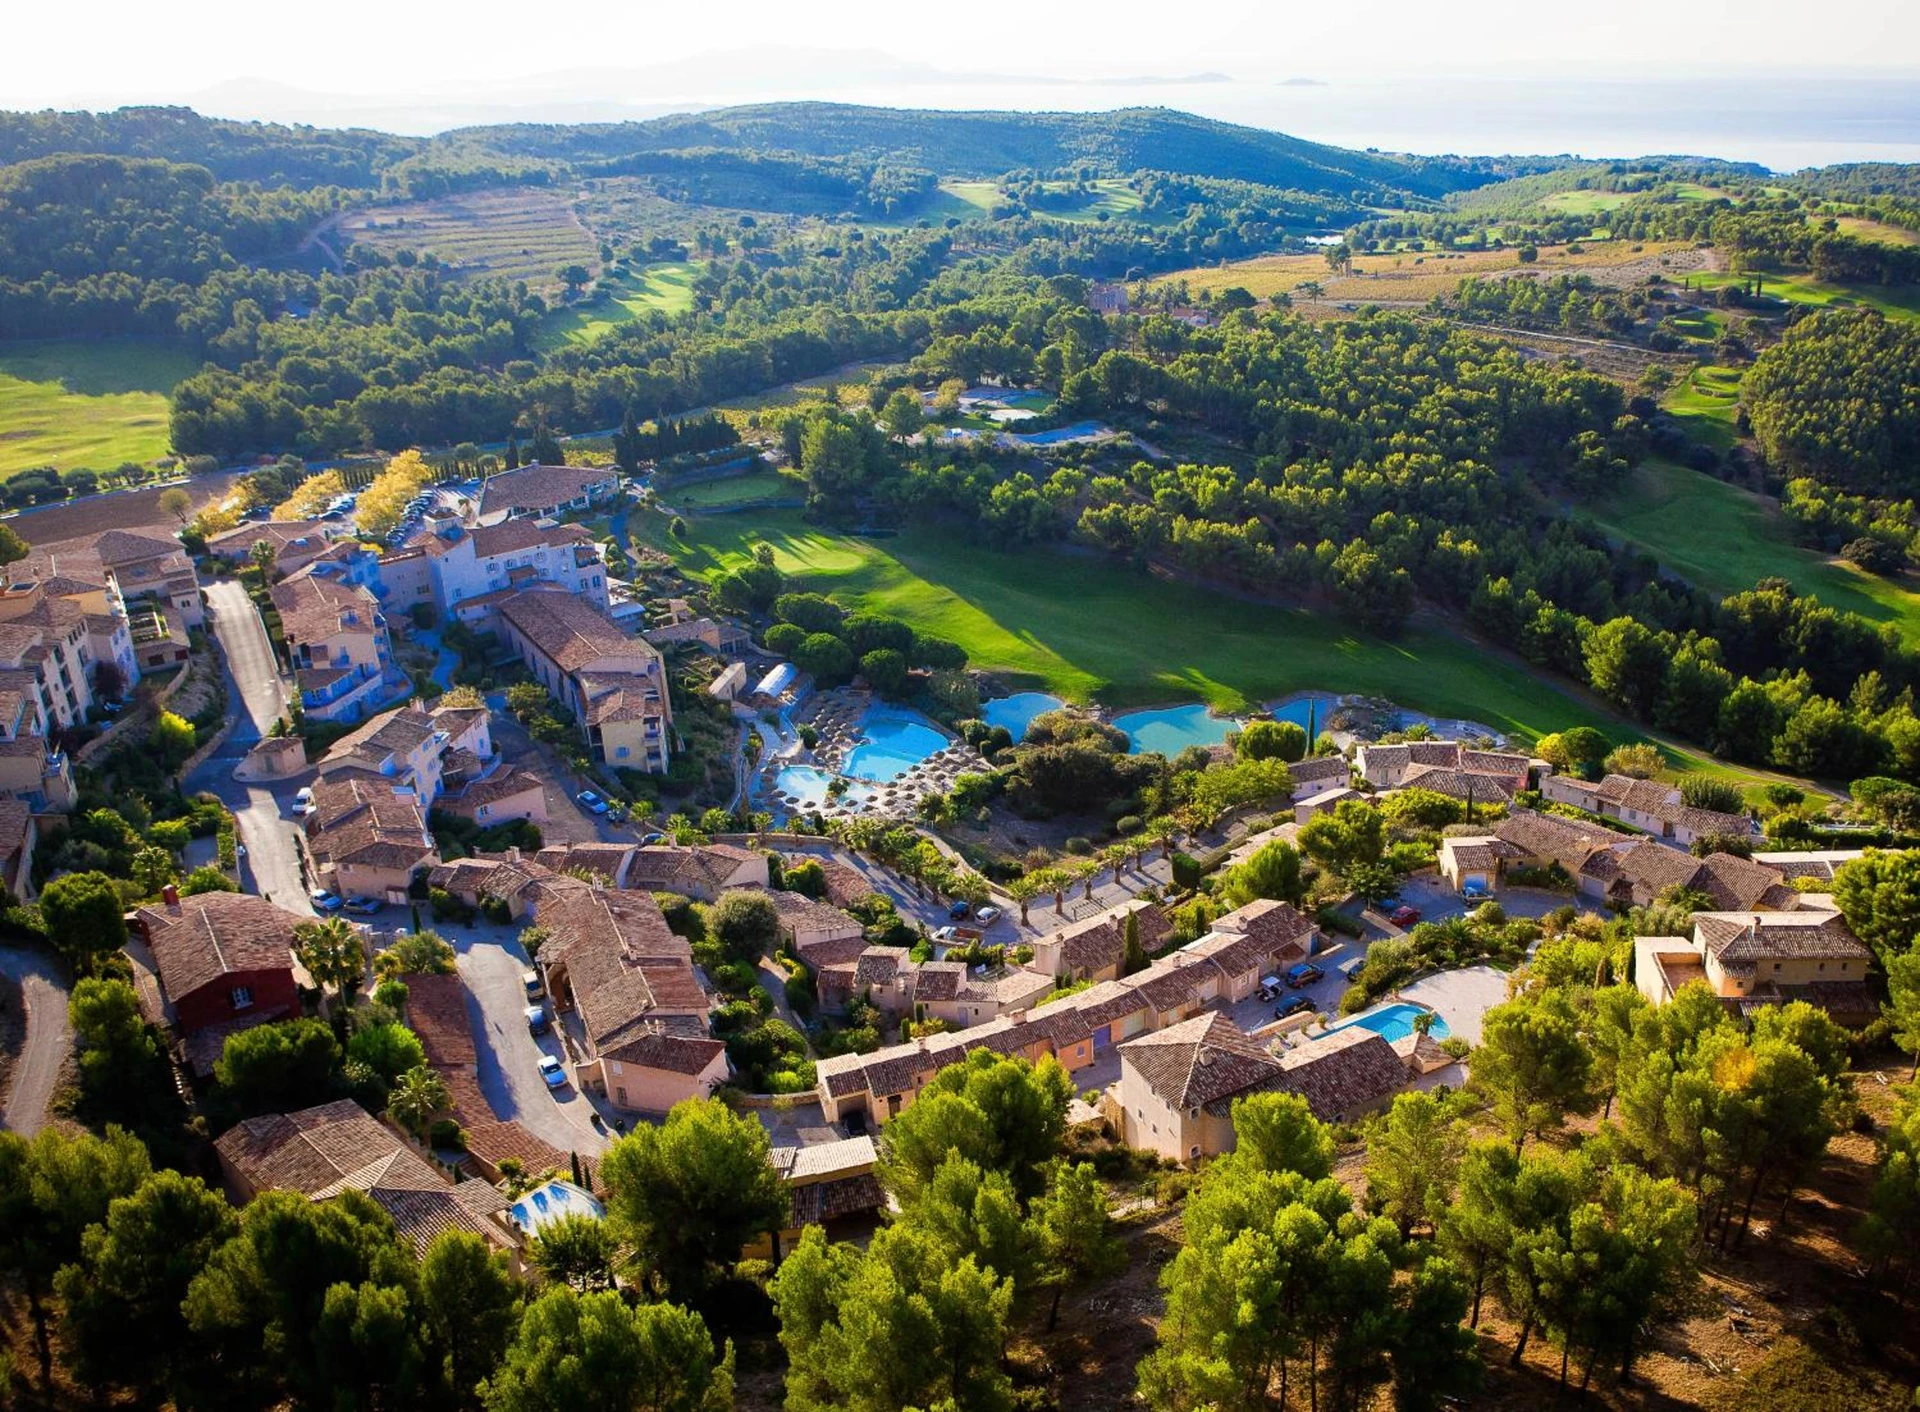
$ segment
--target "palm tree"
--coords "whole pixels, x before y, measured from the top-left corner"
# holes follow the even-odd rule
[[[451,1101],[447,1086],[433,1070],[422,1064],[401,1074],[388,1096],[387,1113],[407,1131],[423,1142],[435,1117],[447,1109]]]
[[[1023,875],[1008,882],[1004,889],[1007,894],[1020,907],[1020,922],[1023,927],[1029,925],[1028,909],[1031,902],[1040,890],[1033,875]]]
[[[364,977],[366,962],[363,944],[359,935],[344,917],[330,917],[323,920],[301,923],[294,928],[294,954],[301,965],[323,989],[332,988],[338,991],[343,1002],[350,1005]]]
[[[265,539],[253,543],[249,552],[249,559],[259,573],[263,584],[270,582],[270,575],[277,558],[277,551],[273,544]]]

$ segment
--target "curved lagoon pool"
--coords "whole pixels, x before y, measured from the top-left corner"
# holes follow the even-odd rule
[[[1191,746],[1209,747],[1224,744],[1229,734],[1242,724],[1234,718],[1214,715],[1203,702],[1189,705],[1128,713],[1114,718],[1111,724],[1126,734],[1131,742],[1131,754],[1158,752],[1170,757]]]
[[[875,709],[869,711],[862,725],[862,739],[844,757],[840,766],[841,773],[854,779],[882,784],[892,782],[910,769],[948,746],[949,741],[941,732],[912,715]]]
[[[1329,1027],[1325,1033],[1330,1034],[1340,1030],[1355,1027],[1371,1030],[1391,1042],[1402,1039],[1414,1033],[1417,1017],[1429,1013],[1423,1007],[1408,1003],[1394,1003],[1364,1013],[1351,1019]],[[1429,1035],[1435,1042],[1446,1038],[1451,1033],[1444,1019],[1435,1012]]]
[[[781,768],[774,777],[773,787],[780,795],[796,797],[800,803],[789,807],[812,810],[824,808],[829,802],[829,786],[835,777],[827,772],[811,765],[791,765]],[[878,792],[870,785],[854,781],[840,797],[841,802],[856,804],[872,799]]]
[[[1006,728],[1016,743],[1022,740],[1032,720],[1040,714],[1062,708],[1065,704],[1062,699],[1046,693],[1029,691],[1017,693],[981,703],[980,718],[989,726]]]

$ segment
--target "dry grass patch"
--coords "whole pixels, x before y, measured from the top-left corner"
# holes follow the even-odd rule
[[[558,288],[555,269],[575,262],[594,270],[598,263],[598,243],[561,194],[547,190],[519,189],[480,192],[360,210],[342,216],[336,228],[342,244],[365,243],[391,255],[402,250],[434,253],[455,275],[465,278],[494,277],[523,280],[540,289]]]

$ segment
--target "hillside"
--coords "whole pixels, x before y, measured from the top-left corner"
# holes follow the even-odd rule
[[[645,122],[570,126],[524,125],[462,129],[445,135],[444,142],[513,156],[578,162],[611,160],[636,153],[706,148],[793,152],[805,155],[895,162],[953,176],[992,176],[1015,170],[1090,165],[1107,174],[1153,170],[1345,195],[1358,187],[1399,190],[1433,198],[1544,166],[1508,163],[1505,159],[1411,158],[1343,149],[1166,109],[1128,109],[1102,113],[935,112],[821,103],[782,103],[670,116]]]

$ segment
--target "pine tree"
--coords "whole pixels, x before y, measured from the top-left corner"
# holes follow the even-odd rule
[[[1125,920],[1123,932],[1123,949],[1122,975],[1131,975],[1147,968],[1148,961],[1141,943],[1137,911],[1130,911]]]

